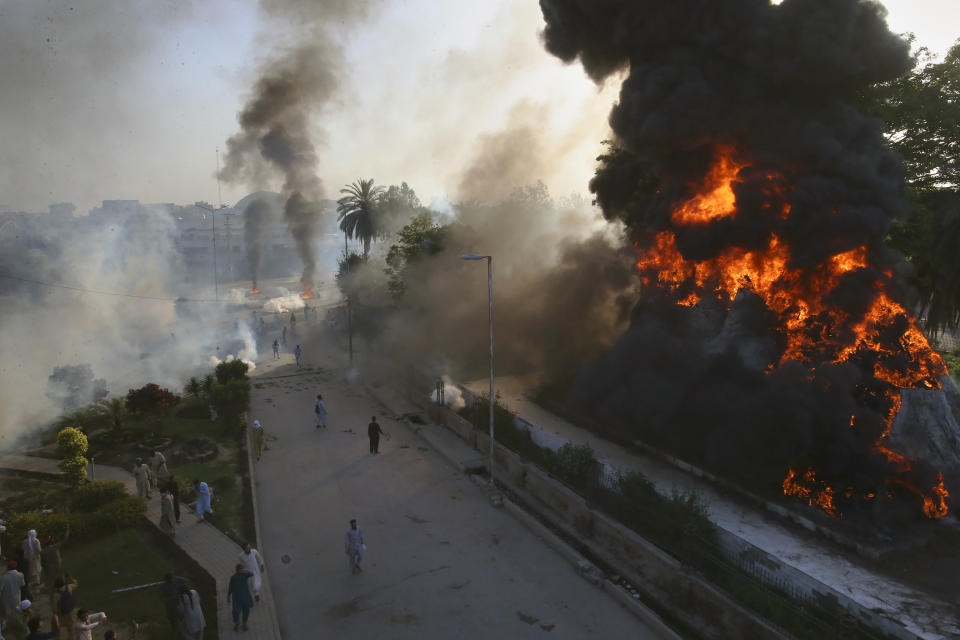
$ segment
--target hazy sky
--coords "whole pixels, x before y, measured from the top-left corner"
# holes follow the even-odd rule
[[[73,201],[82,213],[103,199],[138,199],[145,202],[216,201],[215,150],[238,130],[236,119],[264,60],[287,42],[287,27],[265,19],[256,0],[139,0],[119,4],[108,0],[64,1],[0,0],[0,156],[0,210],[45,210],[50,202]],[[386,184],[407,180],[428,203],[435,196],[455,197],[460,173],[481,146],[508,125],[546,133],[531,140],[531,156],[543,159],[518,178],[544,178],[555,195],[585,192],[617,87],[596,88],[576,65],[567,67],[541,49],[537,35],[542,27],[538,4],[533,0],[449,1],[393,0],[348,34],[346,79],[334,102],[315,118],[321,171],[328,197],[335,198],[341,185],[364,176]],[[886,0],[892,30],[915,32],[920,43],[943,53],[958,35],[960,3],[955,0]],[[250,191],[246,185],[222,185],[223,202],[232,203]]]

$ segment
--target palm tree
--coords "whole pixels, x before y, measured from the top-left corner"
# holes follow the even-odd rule
[[[119,431],[122,427],[123,421],[129,413],[126,407],[125,398],[115,397],[102,400],[98,403],[103,414],[108,417],[114,430]]]
[[[375,220],[377,203],[384,190],[382,186],[374,186],[373,179],[364,180],[360,179],[340,190],[345,196],[338,200],[337,212],[341,230],[345,233],[345,237],[352,238],[356,237],[363,241],[363,253],[364,257],[368,256],[371,241],[378,233],[377,225]]]

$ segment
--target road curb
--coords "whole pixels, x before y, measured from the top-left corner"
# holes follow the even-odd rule
[[[257,498],[256,479],[254,472],[254,464],[251,445],[250,428],[245,427],[245,433],[248,468],[248,473],[253,511],[255,532],[258,545],[262,542],[259,509]],[[277,639],[282,639],[277,611],[275,607],[269,573],[261,572],[261,580],[269,597],[261,599],[259,604],[267,606],[270,622],[270,628]]]

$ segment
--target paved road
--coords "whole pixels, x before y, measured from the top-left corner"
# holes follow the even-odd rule
[[[573,568],[502,510],[490,506],[483,490],[447,463],[406,426],[376,406],[359,383],[346,383],[344,365],[316,356],[317,346],[305,349],[305,370],[297,371],[286,356],[279,363],[265,358],[258,366],[250,417],[262,420],[268,435],[268,449],[256,468],[264,550],[284,638],[335,636],[362,638],[603,638],[612,637],[655,638],[654,633],[602,592],[578,576]],[[349,519],[357,518],[368,546],[363,575],[351,575],[342,544]],[[369,455],[365,428],[374,412],[392,440],[381,442],[380,455]],[[317,431],[313,425],[312,398],[321,391],[329,410],[329,429]]]

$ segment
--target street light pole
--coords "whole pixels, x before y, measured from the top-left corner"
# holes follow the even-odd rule
[[[488,263],[488,297],[489,319],[489,342],[490,360],[489,383],[489,441],[488,464],[489,481],[492,486],[494,483],[494,471],[493,460],[495,444],[494,429],[494,410],[495,406],[494,387],[494,342],[493,319],[492,276],[492,255],[483,256],[474,254],[467,254],[460,257],[464,260],[481,260],[486,259]]]
[[[219,302],[218,291],[217,262],[215,226],[215,216],[216,210],[212,207],[198,202],[194,205],[211,213],[212,235],[213,263],[213,276],[215,288],[215,302]],[[226,206],[221,204],[220,209],[226,208]]]

